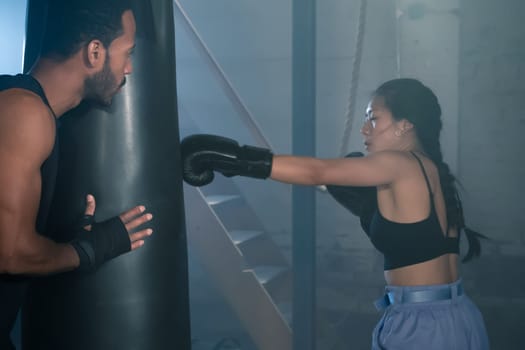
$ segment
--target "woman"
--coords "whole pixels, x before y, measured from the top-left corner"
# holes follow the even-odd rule
[[[361,218],[362,225],[374,245],[385,257],[384,275],[387,283],[385,296],[375,303],[385,313],[373,331],[372,349],[489,349],[488,341],[483,319],[478,309],[465,294],[458,273],[459,231],[464,228],[461,205],[455,185],[455,181],[442,157],[439,137],[442,125],[441,110],[437,98],[431,90],[415,79],[395,79],[382,84],[376,91],[367,107],[365,121],[361,130],[368,153],[367,157],[352,157],[334,159],[273,155],[267,150],[247,146],[239,147],[235,141],[210,135],[193,135],[182,142],[185,181],[198,186],[212,181],[214,169],[227,176],[240,175],[261,178],[270,177],[275,180],[292,184],[349,186],[353,187],[328,187],[333,195]],[[479,240],[472,231],[466,231],[471,245],[467,259],[479,253]]]

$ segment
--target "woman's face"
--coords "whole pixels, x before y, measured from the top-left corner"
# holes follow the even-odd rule
[[[391,112],[384,105],[383,98],[379,96],[380,97],[374,97],[369,103],[366,109],[364,124],[361,129],[361,132],[364,137],[364,141],[365,147],[368,152],[375,152],[387,150],[396,150],[400,141],[399,122],[394,119]]]

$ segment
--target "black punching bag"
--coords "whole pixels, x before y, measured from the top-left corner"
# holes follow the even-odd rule
[[[142,248],[116,258],[104,264],[95,273],[85,274],[73,272],[37,279],[30,288],[23,311],[22,341],[24,350],[114,350],[191,349],[190,339],[186,236],[185,231],[182,183],[180,173],[179,136],[176,97],[174,24],[172,0],[135,0],[135,14],[137,25],[136,49],[133,58],[133,71],[121,92],[115,96],[112,106],[105,110],[83,104],[60,119],[60,164],[53,207],[49,220],[49,236],[58,241],[68,241],[71,237],[70,228],[84,210],[86,193],[93,193],[97,203],[95,218],[100,221],[118,214],[138,204],[144,204],[153,217],[150,227],[155,231]],[[40,0],[29,0],[29,18],[31,18],[31,2]]]

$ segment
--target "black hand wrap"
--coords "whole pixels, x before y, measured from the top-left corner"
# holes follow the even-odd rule
[[[114,217],[105,221],[98,223],[91,223],[91,232],[83,229],[77,234],[75,239],[70,243],[74,248],[79,256],[80,264],[78,270],[83,271],[93,271],[103,263],[113,258],[131,250],[131,244],[128,233],[123,223],[119,217]]]
[[[375,187],[340,186],[334,185],[327,185],[327,190],[334,199],[352,213],[360,218],[362,228],[368,233],[372,217],[377,207],[376,191]],[[352,152],[345,157],[360,157],[365,156],[360,152]]]
[[[92,225],[95,221],[94,215],[86,214],[85,214],[76,222],[75,227],[76,227],[80,230],[84,229],[85,226]]]
[[[239,175],[256,178],[264,179],[270,176],[272,167],[273,155],[270,150],[262,148],[250,146],[241,146],[234,140],[220,136],[203,134],[197,134],[186,137],[181,143],[181,149],[183,169],[183,178],[189,184],[195,186],[203,186],[212,182],[214,177],[214,171],[219,172],[228,177]]]

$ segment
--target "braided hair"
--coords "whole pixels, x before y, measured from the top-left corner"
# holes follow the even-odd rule
[[[384,104],[390,111],[395,120],[406,119],[413,124],[418,139],[424,151],[435,164],[438,170],[441,187],[445,201],[447,220],[447,231],[452,228],[457,228],[459,237],[461,231],[465,232],[469,245],[469,249],[462,262],[465,262],[480,255],[481,251],[480,238],[486,238],[485,236],[470,229],[465,226],[464,217],[461,200],[456,186],[457,180],[452,174],[447,163],[443,159],[440,142],[440,133],[442,128],[441,109],[437,97],[429,88],[416,79],[402,78],[388,81],[377,88],[374,95],[383,98]]]

